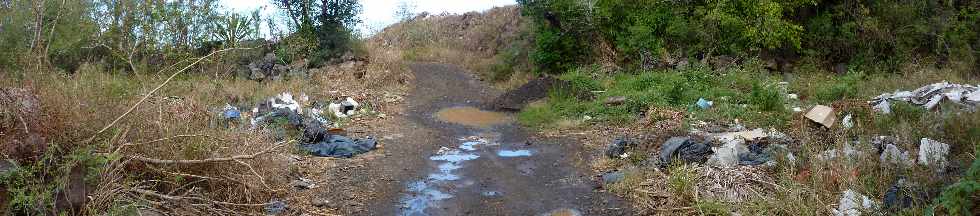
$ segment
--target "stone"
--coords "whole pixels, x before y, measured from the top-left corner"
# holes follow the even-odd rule
[[[947,154],[948,156],[950,145],[934,140],[927,138],[922,138],[920,142],[918,160],[919,164],[926,166],[936,167],[940,169],[944,169],[947,163]]]
[[[605,104],[610,105],[620,105],[624,104],[627,100],[628,99],[624,96],[612,96],[614,97],[610,97],[605,100]]]
[[[825,106],[821,105],[817,105],[808,112],[805,117],[828,128],[832,127],[836,121],[836,115],[832,107]]]
[[[838,208],[833,210],[833,215],[838,216],[860,216],[868,213],[872,213],[876,207],[876,204],[870,198],[859,193],[855,191],[849,189],[844,192],[839,202]]]

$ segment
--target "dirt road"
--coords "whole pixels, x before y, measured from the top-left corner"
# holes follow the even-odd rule
[[[376,161],[375,168],[368,176],[391,179],[390,183],[376,186],[376,199],[366,203],[364,211],[351,213],[370,215],[546,215],[554,210],[585,215],[623,215],[628,211],[623,201],[609,194],[593,191],[594,185],[586,171],[581,169],[593,154],[584,153],[577,143],[557,140],[531,140],[528,133],[512,122],[486,127],[466,126],[437,119],[435,113],[446,108],[466,106],[478,107],[498,93],[463,70],[451,65],[422,63],[410,66],[417,78],[417,87],[408,97],[407,120],[398,134],[402,134],[385,145],[386,158]]]

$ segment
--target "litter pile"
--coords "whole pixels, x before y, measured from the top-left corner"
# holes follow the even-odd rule
[[[964,105],[974,109],[980,102],[980,89],[978,86],[962,84],[952,84],[945,82],[936,83],[924,86],[912,91],[896,91],[893,93],[885,93],[874,98],[870,102],[877,111],[887,114],[891,112],[890,103],[893,101],[902,101],[922,106],[930,111],[945,99],[955,103]]]
[[[243,115],[237,107],[227,104],[222,110],[222,117],[231,121],[238,121],[252,117],[248,120],[252,128],[269,125],[279,119],[284,119],[286,124],[293,127],[302,132],[300,148],[315,156],[349,158],[355,155],[367,152],[377,148],[377,141],[373,138],[356,139],[332,133],[331,131],[339,130],[335,121],[330,121],[331,117],[335,119],[346,118],[357,114],[360,104],[350,97],[338,103],[330,103],[327,107],[328,115],[324,117],[324,111],[316,107],[305,94],[300,95],[297,100],[289,93],[282,93],[260,103],[253,109],[250,115]],[[303,109],[308,105],[313,108]]]

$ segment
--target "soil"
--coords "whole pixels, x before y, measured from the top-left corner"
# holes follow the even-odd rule
[[[630,211],[628,203],[611,194],[595,190],[596,186],[587,168],[591,160],[600,154],[585,149],[575,141],[557,138],[539,139],[511,121],[492,124],[471,126],[443,121],[436,117],[436,113],[446,108],[463,107],[479,107],[500,93],[456,66],[440,64],[421,63],[410,66],[416,77],[416,87],[407,97],[407,107],[403,116],[396,117],[396,123],[386,130],[388,134],[377,134],[384,146],[380,153],[367,154],[380,158],[342,162],[330,169],[338,169],[321,182],[320,199],[325,199],[326,207],[345,215],[543,215],[556,212],[575,212],[584,215],[627,215]]]

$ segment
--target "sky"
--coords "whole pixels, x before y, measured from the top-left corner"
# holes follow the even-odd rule
[[[371,34],[384,28],[385,27],[398,21],[394,14],[399,4],[403,2],[414,7],[415,13],[427,12],[431,14],[440,14],[446,12],[459,14],[471,11],[483,11],[495,7],[516,4],[515,0],[360,0],[364,10],[361,15],[362,23],[358,26],[358,30],[365,34]],[[257,9],[262,9],[261,13],[263,17],[269,17],[277,14],[278,10],[270,4],[270,0],[221,0],[222,5],[233,11],[242,12],[250,12]],[[262,31],[264,35],[268,34],[268,27],[264,25]]]

